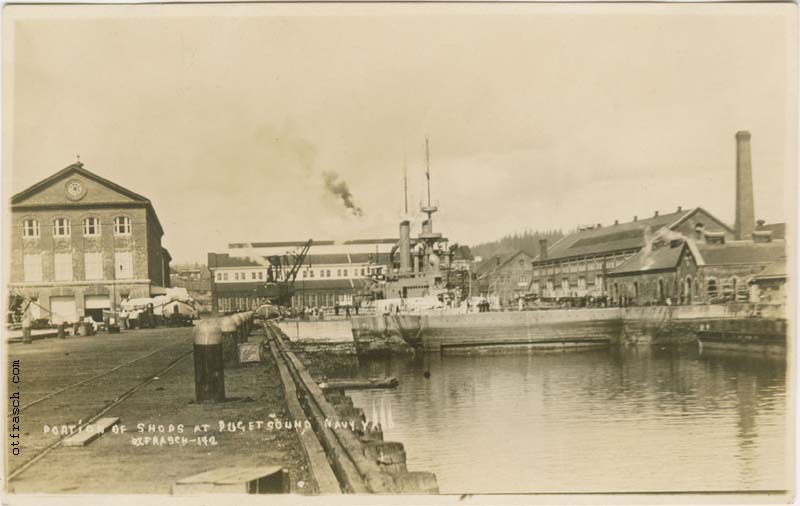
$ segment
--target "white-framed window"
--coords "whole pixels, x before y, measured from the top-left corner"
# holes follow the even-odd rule
[[[132,252],[128,251],[117,251],[115,254],[115,279],[133,279],[133,259]]]
[[[114,231],[115,235],[131,235],[131,221],[129,217],[123,216],[119,216],[114,218]]]
[[[23,237],[30,238],[40,238],[40,229],[38,220],[32,219],[27,219],[23,221]]]
[[[95,217],[89,217],[84,219],[84,236],[100,236],[100,222],[99,218]]]
[[[343,272],[343,274],[346,278],[348,275],[348,269],[344,269]]]
[[[42,282],[42,261],[41,254],[24,254],[24,278],[25,282]]]
[[[85,272],[85,280],[96,280],[103,279],[102,252],[88,252],[84,254]]]
[[[228,278],[228,273],[226,272],[224,273],[223,274],[223,280],[226,281],[230,278]]]
[[[578,289],[580,289],[582,290],[586,288],[586,281],[585,277],[582,276],[578,278]]]
[[[222,278],[223,276],[221,272],[217,272],[215,273],[216,277],[216,281],[222,281]]]
[[[337,277],[341,277],[342,273],[341,274],[341,269],[337,269]]]
[[[238,281],[239,279],[239,272],[235,272],[234,275],[234,280]]]
[[[566,292],[569,291],[569,281],[567,278],[563,278],[562,281],[562,290]]]
[[[252,272],[251,273],[251,279],[254,280],[256,279],[257,275],[255,271],[254,271]]]
[[[258,278],[259,280],[263,280],[263,271],[259,271],[258,274]]]
[[[603,283],[603,279],[602,275],[596,275],[595,278],[595,285],[596,289],[600,290],[604,290]]]
[[[71,228],[69,219],[65,218],[56,218],[53,222],[53,235],[56,237],[69,237],[71,233]]]
[[[73,281],[72,257],[72,253],[57,253],[54,255],[55,279],[57,281]]]

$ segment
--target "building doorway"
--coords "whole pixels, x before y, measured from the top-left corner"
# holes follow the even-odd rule
[[[687,276],[685,280],[684,292],[686,304],[692,304],[692,280],[691,276]]]
[[[96,322],[103,322],[103,310],[110,310],[111,306],[110,303],[110,299],[108,295],[85,295],[85,315],[92,318]]]
[[[62,322],[72,323],[78,321],[77,314],[76,304],[74,296],[52,296],[50,299],[51,324],[58,324]]]

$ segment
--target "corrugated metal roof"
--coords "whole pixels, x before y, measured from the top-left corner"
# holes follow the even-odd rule
[[[613,251],[619,251],[642,248],[645,244],[644,231],[648,226],[653,233],[665,226],[669,226],[690,214],[694,210],[683,210],[648,218],[609,226],[577,231],[564,237],[551,246],[548,252],[548,260],[597,254]]]

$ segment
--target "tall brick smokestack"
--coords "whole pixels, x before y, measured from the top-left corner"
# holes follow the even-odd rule
[[[737,239],[749,239],[754,229],[755,220],[754,215],[754,205],[750,140],[751,136],[748,131],[740,131],[736,133],[737,149],[737,169],[735,233]]]
[[[539,239],[539,244],[540,254],[539,259],[542,260],[547,260],[548,256],[548,239],[546,238],[541,238],[543,239]]]

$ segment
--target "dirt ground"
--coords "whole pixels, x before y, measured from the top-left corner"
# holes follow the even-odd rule
[[[43,340],[26,345],[9,345],[9,361],[19,360],[20,369],[20,400],[23,405],[63,388],[123,365],[109,374],[63,392],[26,409],[20,415],[20,456],[7,454],[7,469],[14,471],[61,437],[53,429],[88,419],[123,394],[154,375],[158,377],[103,415],[121,418],[116,431],[109,431],[85,447],[58,447],[7,483],[11,493],[136,493],[169,494],[173,483],[182,478],[221,467],[278,465],[288,469],[293,493],[310,493],[315,485],[309,482],[306,459],[294,429],[278,428],[274,420],[289,420],[281,385],[275,365],[269,361],[225,371],[226,402],[219,404],[198,404],[194,402],[194,379],[191,328],[167,328],[129,331],[115,335]],[[254,331],[249,342],[262,341],[261,331]],[[122,364],[138,358],[142,359],[130,365]],[[171,363],[176,366],[161,374]]]

